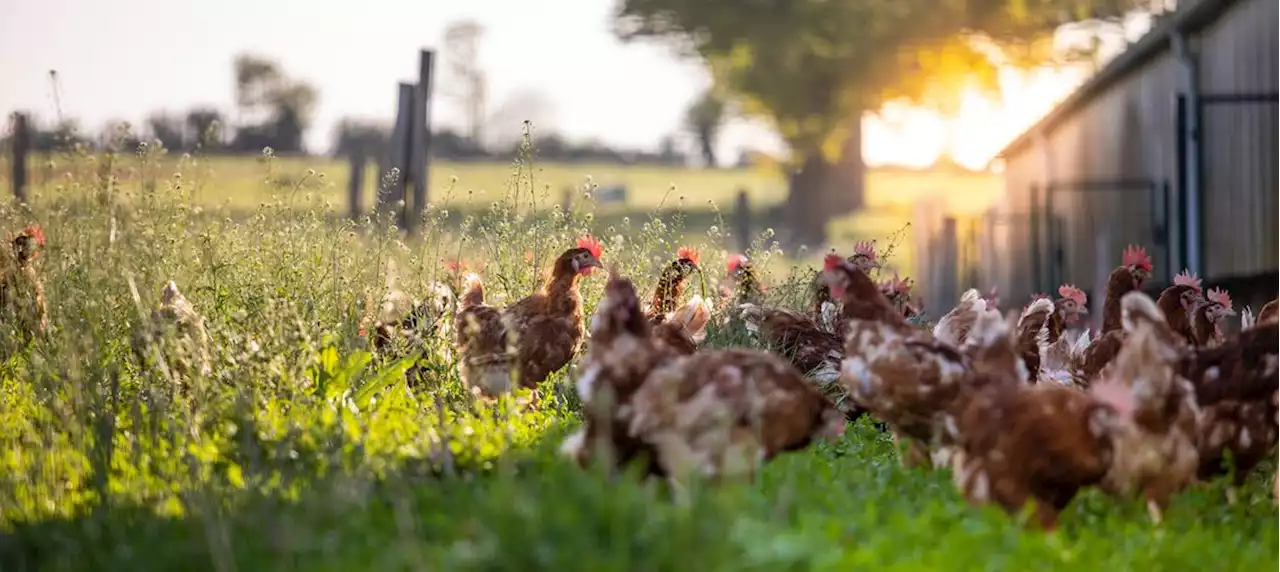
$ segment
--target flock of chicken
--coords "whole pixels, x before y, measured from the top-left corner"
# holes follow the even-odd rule
[[[700,348],[713,314],[711,302],[696,295],[683,302],[684,283],[697,269],[698,253],[682,248],[662,272],[646,307],[631,280],[612,271],[586,334],[577,282],[601,267],[601,244],[586,236],[556,259],[549,282],[536,294],[501,309],[485,305],[481,278],[467,274],[452,325],[462,379],[478,393],[489,397],[518,386],[532,388],[574,359],[585,344],[575,385],[584,405],[584,425],[563,443],[561,452],[583,464],[597,458],[617,468],[635,462],[678,487],[694,474],[717,479],[752,476],[767,460],[820,439],[840,438],[849,420],[869,413],[905,445],[904,465],[950,466],[958,489],[974,503],[994,502],[1012,513],[1033,501],[1038,524],[1049,529],[1080,488],[1094,486],[1113,496],[1144,495],[1152,518],[1158,521],[1176,491],[1230,472],[1225,459],[1234,458],[1235,471],[1227,499],[1235,503],[1235,488],[1276,447],[1277,431],[1277,301],[1268,302],[1256,317],[1243,310],[1240,334],[1224,336],[1220,323],[1237,313],[1223,290],[1202,290],[1199,279],[1183,271],[1154,301],[1141,290],[1151,275],[1151,261],[1141,247],[1129,246],[1109,278],[1100,332],[1070,330],[1089,311],[1086,293],[1071,285],[1060,286],[1057,299],[1037,294],[1021,311],[1000,312],[994,293],[965,292],[957,306],[932,325],[916,325],[908,281],[896,277],[877,283],[868,274],[880,265],[873,243],[860,243],[849,258],[829,254],[812,281],[813,305],[805,312],[767,306],[752,262],[739,254],[729,260],[717,325],[741,324],[767,350]],[[426,311],[418,311],[382,338],[420,326]]]
[[[584,351],[575,385],[584,409],[584,425],[563,444],[561,452],[583,464],[595,459],[619,467],[635,462],[677,487],[695,474],[716,479],[753,476],[769,459],[819,440],[842,438],[848,421],[870,414],[905,447],[901,460],[908,466],[950,467],[958,490],[974,503],[996,503],[1012,513],[1033,501],[1037,524],[1050,529],[1080,488],[1093,486],[1115,496],[1142,495],[1157,522],[1175,492],[1227,473],[1229,457],[1236,468],[1227,498],[1276,446],[1278,431],[1278,301],[1266,303],[1256,317],[1245,308],[1238,334],[1224,335],[1220,323],[1236,314],[1225,291],[1202,290],[1199,279],[1183,271],[1154,301],[1142,291],[1153,267],[1143,248],[1130,246],[1108,278],[1100,332],[1071,330],[1089,308],[1085,293],[1071,285],[1060,286],[1057,299],[1037,294],[1022,310],[999,311],[994,293],[965,292],[957,306],[932,325],[918,324],[920,315],[910,302],[910,281],[895,277],[877,284],[868,274],[881,266],[873,243],[859,243],[848,259],[830,253],[812,279],[812,306],[805,312],[767,306],[753,263],[741,254],[730,258],[714,325],[743,328],[767,350],[701,348],[713,316],[712,302],[696,295],[684,302],[685,281],[698,271],[698,252],[683,247],[661,273],[647,306],[642,306],[635,284],[612,269],[587,333],[578,282],[602,267],[602,244],[587,235],[560,255],[537,293],[501,308],[486,305],[483,281],[454,264],[455,288],[440,284],[403,317],[370,319],[362,329],[377,351],[390,351],[402,339],[411,347],[451,330],[460,378],[477,394],[491,398],[517,386],[533,389]],[[186,364],[207,375],[209,366],[204,321],[171,281],[134,350],[147,361]],[[31,226],[0,251],[0,299],[7,321],[36,331],[45,327],[44,300],[31,263],[44,239],[38,226]],[[156,346],[163,339],[178,339],[177,347]],[[179,327],[176,337],[157,329]]]

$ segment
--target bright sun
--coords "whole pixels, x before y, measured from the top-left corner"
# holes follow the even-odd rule
[[[868,165],[893,164],[921,168],[929,166],[944,154],[948,154],[961,166],[972,169],[984,169],[1003,147],[1041,118],[1080,84],[1088,74],[1082,69],[1044,67],[1028,70],[1004,68],[998,74],[998,94],[986,94],[976,86],[968,86],[961,92],[959,111],[950,116],[897,103],[887,104],[877,116],[864,118],[865,145],[864,158]]]

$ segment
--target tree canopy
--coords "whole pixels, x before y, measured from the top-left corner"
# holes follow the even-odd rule
[[[1032,61],[1046,54],[1047,39],[1060,24],[1092,18],[1113,19],[1148,2],[1136,0],[621,0],[616,10],[615,33],[623,39],[657,38],[671,41],[706,60],[718,85],[739,100],[745,113],[768,118],[793,151],[793,161],[820,153],[829,158],[838,155],[842,142],[863,111],[877,108],[885,101],[901,97],[943,109],[954,105],[962,82],[975,81],[993,87],[999,63]]]

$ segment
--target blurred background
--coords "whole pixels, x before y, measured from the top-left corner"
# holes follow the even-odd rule
[[[1214,282],[1275,277],[1275,241],[1239,241],[1211,230],[1245,223],[1253,236],[1275,237],[1276,1],[1071,0],[972,2],[897,1],[561,0],[553,4],[500,0],[344,3],[219,1],[111,3],[51,0],[11,4],[0,22],[0,110],[23,113],[29,153],[47,155],[76,143],[94,149],[158,141],[173,152],[208,155],[213,177],[198,200],[249,209],[273,191],[301,186],[310,168],[328,175],[313,189],[356,214],[374,209],[383,176],[391,166],[424,181],[420,199],[402,189],[382,198],[477,209],[507,192],[516,158],[534,163],[531,185],[564,206],[589,193],[604,216],[616,218],[679,211],[692,235],[732,216],[724,249],[742,250],[764,230],[799,259],[870,238],[895,244],[890,268],[917,278],[928,308],[948,308],[965,286],[996,287],[1016,297],[1053,288],[1065,276],[1100,281],[1128,242],[1147,245],[1165,278],[1185,265]],[[57,162],[32,160],[24,177],[36,189],[57,183]],[[14,128],[4,133],[1,180],[12,184]],[[1202,126],[1225,153],[1187,138]],[[1225,98],[1215,116],[1201,90]],[[263,149],[276,157],[264,186]],[[1231,201],[1206,200],[1214,192],[1233,193]],[[422,125],[425,141],[416,140],[410,125]],[[417,99],[400,101],[406,86]]]

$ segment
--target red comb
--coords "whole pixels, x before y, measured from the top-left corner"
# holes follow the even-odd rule
[[[875,244],[875,241],[863,241],[855,244],[854,251],[854,256],[862,256],[872,260],[876,260],[876,253],[874,248]]]
[[[1202,291],[1200,278],[1195,274],[1185,270],[1175,275],[1173,282],[1176,285],[1182,285],[1191,287],[1198,293]]]
[[[1135,266],[1149,272],[1152,268],[1152,263],[1144,248],[1136,245],[1130,245],[1123,251],[1122,260],[1122,266]]]
[[[455,273],[463,270],[467,268],[467,263],[462,260],[452,260],[445,263],[445,268],[451,272]]]
[[[687,259],[691,261],[695,264],[699,263],[700,256],[699,252],[695,249],[691,247],[681,247],[677,252],[677,257],[681,259]]]
[[[592,256],[598,259],[601,256],[603,247],[601,243],[596,238],[589,234],[579,237],[576,247],[588,250]]]
[[[832,270],[839,266],[844,261],[838,254],[830,253],[824,257],[824,270]]]
[[[1070,299],[1082,306],[1087,304],[1087,299],[1086,295],[1083,291],[1072,285],[1068,284],[1063,284],[1058,291],[1059,295],[1063,298]]]
[[[35,240],[38,246],[43,246],[47,243],[41,227],[38,223],[33,223],[24,228],[23,234]]]
[[[736,254],[731,256],[730,256],[727,262],[727,270],[730,272],[735,271],[747,262],[747,258],[741,254]]]
[[[1206,294],[1206,298],[1211,301],[1220,304],[1228,309],[1232,308],[1232,301],[1229,295],[1225,290],[1214,289],[1210,288]]]

